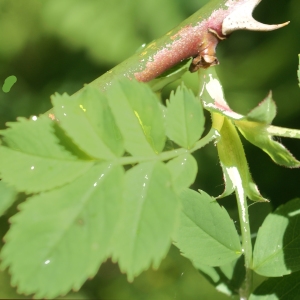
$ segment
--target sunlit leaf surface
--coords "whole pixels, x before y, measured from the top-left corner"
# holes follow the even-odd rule
[[[17,193],[17,191],[13,188],[9,186],[2,181],[0,181],[0,216],[4,214],[7,209],[11,206],[16,199]]]
[[[239,240],[239,236],[236,230],[233,222],[230,218],[226,210],[220,206],[216,200],[201,190],[201,193],[186,189],[181,193],[180,197],[182,208],[180,224],[175,241],[175,245],[179,248],[183,255],[190,259],[196,265],[220,266],[228,263],[238,258],[242,253],[241,245]]]
[[[77,96],[75,95],[71,97],[65,94],[61,96],[57,94],[52,99],[55,114],[59,121],[59,124],[80,148],[91,156],[100,159],[112,159],[123,154],[123,141],[120,133],[117,127],[113,116],[107,102],[107,98],[101,92],[94,88],[86,87],[82,93]]]
[[[193,146],[196,141],[199,140],[204,130],[204,121],[205,121],[203,113],[202,105],[199,98],[195,97],[192,91],[183,86],[179,86],[176,91],[171,93],[170,99],[167,103],[166,120],[166,129],[168,137],[177,144],[182,147],[189,149]]]
[[[94,163],[90,161],[80,161],[63,147],[59,144],[59,140],[54,133],[53,121],[45,117],[37,118],[33,117],[31,121],[20,117],[17,123],[9,123],[10,128],[0,132],[4,137],[5,146],[0,146],[0,172],[3,180],[13,186],[19,191],[29,192],[36,192],[48,190],[65,184],[73,180],[87,171]]]
[[[118,261],[121,271],[126,272],[128,278],[131,282],[134,277],[138,275],[152,264],[154,268],[158,268],[161,261],[165,256],[171,244],[171,239],[177,220],[179,206],[177,196],[172,187],[172,179],[168,169],[164,164],[159,162],[155,163],[141,163],[128,171],[125,176],[124,197],[122,208],[122,213],[112,248],[114,261]]]
[[[171,160],[167,163],[167,166],[171,174],[174,188],[179,192],[183,189],[189,187],[195,180],[197,173],[198,168],[197,163],[197,162],[193,156],[189,154],[185,154],[180,156],[179,156]]]
[[[134,81],[124,80],[115,84],[114,89],[109,89],[108,94],[108,101],[124,140],[124,144],[125,148],[130,154],[138,156],[151,156],[162,151],[165,143],[165,133],[163,121],[163,114],[156,96],[146,84],[141,84]]]
[[[5,245],[1,251],[2,268],[8,267],[12,276],[12,284],[18,288],[18,292],[28,294],[35,294],[36,298],[52,298],[65,294],[71,289],[78,290],[85,281],[96,273],[101,263],[107,258],[109,245],[114,229],[119,217],[122,193],[121,188],[114,188],[122,186],[123,171],[121,167],[103,163],[93,167],[81,177],[73,182],[59,189],[41,194],[30,198],[19,207],[21,211],[11,218],[12,226],[5,238]]]

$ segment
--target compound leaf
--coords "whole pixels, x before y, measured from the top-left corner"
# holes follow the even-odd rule
[[[94,166],[82,176],[64,187],[32,197],[20,205],[20,212],[10,219],[12,225],[5,238],[5,244],[1,252],[2,268],[8,267],[12,276],[12,285],[17,287],[19,293],[34,294],[36,298],[53,298],[66,293],[71,289],[78,290],[86,279],[95,275],[101,263],[107,258],[110,240],[119,216],[122,193],[123,169],[119,166],[114,166],[107,163],[103,163]]]
[[[259,229],[254,249],[253,260],[253,270],[258,274],[269,277],[274,277],[289,274],[300,270],[300,216],[299,212],[300,204],[300,199],[299,198],[290,201],[276,209],[275,211],[267,216],[260,229]]]
[[[181,193],[180,198],[182,206],[182,210],[180,220],[180,224],[175,241],[175,245],[179,248],[183,255],[192,261],[194,265],[199,265],[218,266],[226,264],[238,258],[242,253],[241,245],[239,240],[239,236],[236,230],[233,222],[230,218],[226,210],[218,204],[218,202],[203,191],[199,193],[192,190],[186,189]]]
[[[118,261],[121,271],[127,273],[128,280],[132,281],[134,277],[138,275],[152,264],[154,268],[158,268],[159,264],[166,254],[171,244],[171,239],[177,219],[179,206],[177,196],[173,189],[171,175],[165,164],[158,162],[150,162],[137,165],[126,173],[123,198],[122,213],[117,231],[115,236],[112,250],[113,254],[113,260]]]
[[[177,144],[183,148],[190,149],[200,138],[204,130],[204,121],[205,121],[201,102],[198,98],[194,96],[193,92],[182,85],[177,88],[176,93],[172,92],[170,96],[170,100],[167,102],[166,125],[167,136]]]

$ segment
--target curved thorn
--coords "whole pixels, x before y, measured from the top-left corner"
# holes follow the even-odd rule
[[[281,23],[283,24],[270,25],[264,24],[257,21],[252,17],[253,9],[258,5],[261,0],[249,0],[243,3],[234,10],[223,20],[222,27],[222,34],[227,35],[234,31],[239,30],[265,31],[270,31],[278,29],[287,25],[290,22]]]

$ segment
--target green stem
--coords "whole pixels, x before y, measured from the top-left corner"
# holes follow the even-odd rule
[[[268,126],[266,129],[269,134],[276,136],[292,138],[295,138],[300,139],[300,130],[287,128],[280,127],[274,126]]]
[[[209,143],[214,140],[218,140],[219,136],[218,132],[213,128],[211,128],[211,129],[207,135],[203,138],[196,142],[196,144],[191,149],[187,149],[181,148],[169,151],[163,152],[155,156],[137,157],[122,157],[116,160],[116,163],[123,165],[128,165],[135,164],[147,161],[166,161],[176,157],[180,155],[188,153],[192,153],[197,150],[203,147]]]
[[[243,282],[239,290],[240,300],[247,300],[251,292],[252,286],[252,272],[251,268],[252,264],[252,248],[251,233],[249,219],[247,200],[244,189],[241,185],[240,187],[237,187],[236,192],[240,224],[242,239],[242,248],[244,256],[245,264],[245,277]]]

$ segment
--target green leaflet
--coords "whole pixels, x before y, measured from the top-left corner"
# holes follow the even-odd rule
[[[0,171],[3,181],[13,186],[19,191],[23,191],[28,193],[44,191],[60,186],[70,182],[87,171],[94,163],[90,161],[80,161],[63,147],[59,144],[59,140],[54,133],[53,121],[45,117],[37,118],[33,116],[32,120],[27,120],[19,117],[18,122],[7,124],[11,127],[0,132],[4,137],[4,146],[0,146]]]
[[[121,271],[126,272],[129,282],[152,264],[154,268],[158,268],[161,261],[167,253],[171,244],[171,239],[177,220],[179,209],[179,205],[177,196],[172,187],[172,179],[168,169],[162,162],[151,162],[147,163],[142,163],[134,167],[130,170],[126,172],[123,197],[122,212],[112,246],[113,260],[118,261]]]
[[[257,273],[264,276],[273,277],[289,274],[300,270],[300,257],[299,253],[300,237],[300,214],[299,216],[300,199],[294,199],[276,209],[274,212],[268,215],[258,232],[254,249],[253,270]]]
[[[182,208],[180,220],[180,225],[175,238],[175,245],[179,248],[183,255],[191,260],[194,265],[220,266],[231,262],[239,257],[242,253],[241,245],[239,240],[239,236],[236,230],[233,222],[230,218],[226,210],[219,205],[217,201],[201,190],[201,193],[186,189],[181,193],[180,197]]]
[[[9,186],[2,181],[0,181],[0,217],[5,213],[7,209],[11,206],[16,199],[17,193],[17,191],[13,188]]]
[[[276,109],[277,111],[276,105],[273,99],[272,98],[272,93],[270,92],[266,98],[256,107],[251,111],[247,114],[248,115],[242,119],[244,119],[251,122],[257,122],[265,124],[271,124],[276,115]]]
[[[53,298],[66,293],[71,289],[78,290],[87,278],[94,276],[102,262],[107,258],[109,245],[115,226],[119,218],[122,192],[123,172],[122,167],[106,163],[95,165],[82,176],[64,187],[32,197],[20,205],[20,212],[11,218],[12,227],[5,237],[5,244],[1,252],[2,268],[8,267],[12,276],[12,286],[17,285],[18,292],[28,294],[35,294],[35,298]]]
[[[277,278],[271,278],[263,282],[250,296],[249,300],[295,300],[299,299],[300,291],[300,272],[297,272],[290,275]]]
[[[236,124],[239,130],[247,140],[256,146],[260,148],[266,153],[267,153],[274,162],[278,164],[286,167],[295,168],[300,167],[300,162],[279,142],[274,140],[272,135],[267,131],[267,126],[263,123],[243,121],[237,121]]]
[[[152,156],[162,151],[165,144],[165,133],[163,121],[163,114],[156,96],[146,84],[142,84],[135,81],[123,80],[118,82],[114,85],[114,89],[110,89],[107,92],[109,104],[115,117],[118,126],[124,139],[124,144],[125,148],[131,155],[138,156]]]
[[[76,94],[71,97],[66,94],[61,96],[57,94],[51,98],[54,108],[55,116],[59,119],[59,124],[78,146],[82,150],[92,157],[99,159],[104,159],[109,160],[113,159],[117,156],[122,156],[124,151],[122,138],[111,111],[108,105],[107,98],[98,89],[87,86],[78,96]]]
[[[179,86],[176,91],[176,93],[172,92],[170,96],[170,100],[167,102],[166,121],[166,126],[167,136],[173,141],[180,146],[184,148],[189,149],[199,140],[204,130],[204,123],[205,121],[203,112],[202,105],[198,98],[194,96],[193,92],[189,90],[184,86]]]
[[[170,172],[172,178],[174,189],[175,187],[176,191],[181,192],[182,189],[187,188],[194,182],[198,171],[197,162],[193,156],[189,154],[183,154],[171,160],[166,164]]]
[[[77,158],[69,152],[65,151],[64,147],[59,144],[59,139],[55,135],[55,129],[51,120],[45,116],[38,117],[34,116],[30,119],[26,119],[22,117],[18,118],[16,122],[8,122],[7,124],[8,128],[0,131],[0,133],[3,137],[3,145],[15,150],[32,155],[40,155],[44,157],[51,157],[61,159],[65,159],[74,160]]]
[[[256,107],[241,120],[237,120],[235,123],[239,130],[247,140],[256,146],[260,148],[269,155],[272,160],[276,163],[283,166],[292,168],[300,166],[300,162],[294,158],[294,157],[282,144],[278,142],[273,139],[273,135],[268,132],[268,127],[272,122],[276,115],[276,107],[275,103],[272,98],[272,94],[271,93]]]
[[[49,190],[63,185],[72,181],[84,173],[93,166],[93,162],[74,160],[40,157],[37,155],[32,155],[24,153],[5,147],[0,147],[0,171],[3,181],[11,185],[16,188],[16,190],[28,193],[34,193]]]

